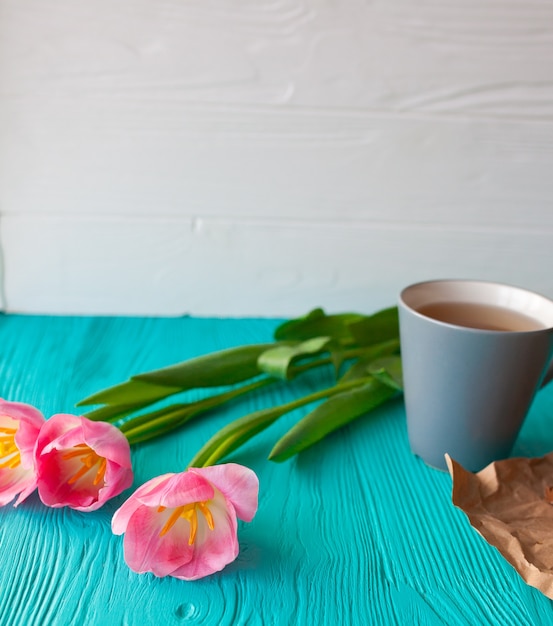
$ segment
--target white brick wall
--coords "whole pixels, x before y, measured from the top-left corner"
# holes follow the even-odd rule
[[[331,310],[370,310],[393,303],[400,287],[414,280],[438,277],[477,277],[512,282],[553,295],[553,3],[542,0],[327,1],[195,0],[1,0],[0,11],[0,245],[3,262],[2,308],[27,312],[234,315],[296,315],[320,304]]]

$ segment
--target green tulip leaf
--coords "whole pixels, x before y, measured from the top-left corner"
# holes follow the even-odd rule
[[[370,368],[372,363],[376,360],[388,355],[392,355],[398,351],[400,346],[399,339],[392,339],[367,348],[360,352],[358,357],[340,379],[340,382],[347,382],[361,378],[365,378],[371,373]]]
[[[153,411],[141,414],[124,422],[120,428],[132,444],[147,440],[179,427],[199,415],[210,411],[270,384],[277,383],[276,379],[264,378],[247,384],[241,387],[236,388],[189,403],[178,403]]]
[[[190,359],[179,364],[138,375],[132,377],[132,380],[153,384],[177,387],[182,391],[191,389],[230,385],[241,382],[256,376],[260,373],[257,363],[259,356],[268,349],[274,347],[275,343],[249,345],[227,349]]]
[[[94,421],[103,421],[114,422],[124,418],[144,406],[144,404],[140,404],[138,405],[135,404],[131,405],[105,405],[82,414],[85,417]]]
[[[79,402],[77,406],[97,404],[103,404],[116,405],[122,410],[133,407],[137,407],[157,401],[165,398],[180,391],[180,387],[172,387],[164,385],[160,385],[133,379],[128,381],[103,390],[92,395]]]
[[[141,408],[148,406],[175,394],[195,388],[222,386],[244,381],[257,376],[262,373],[257,366],[257,358],[270,347],[274,347],[275,343],[270,343],[229,349],[194,358],[177,365],[136,376],[125,382],[103,390],[80,401],[77,406],[100,404],[107,405],[86,413],[86,417],[93,420],[110,421],[121,418]]]
[[[190,462],[190,466],[199,467],[215,464],[256,435],[271,425],[281,416],[305,405],[343,392],[351,387],[359,386],[359,381],[348,384],[335,386],[314,392],[285,404],[256,411],[240,418],[229,424],[215,434],[201,449]]]
[[[120,427],[121,431],[125,434],[131,445],[144,441],[154,436],[157,436],[182,425],[197,415],[199,411],[194,405],[196,403],[179,403],[158,410],[145,413],[133,419],[124,422]]]
[[[284,322],[276,330],[274,334],[275,339],[279,341],[302,341],[316,337],[326,336],[345,345],[350,344],[354,341],[349,328],[350,324],[363,320],[366,316],[356,313],[344,313],[331,315],[327,315],[321,308],[317,308],[305,316]]]
[[[280,439],[274,447],[269,456],[270,460],[281,462],[286,460],[316,443],[332,432],[368,412],[388,400],[398,392],[375,379],[369,379],[367,383],[334,396],[320,404],[311,412],[301,420]]]
[[[380,311],[372,315],[359,320],[355,320],[350,323],[348,327],[349,331],[357,344],[362,345],[370,345],[399,337],[399,319],[397,307],[391,307]]]
[[[398,391],[403,391],[402,363],[401,358],[398,354],[397,356],[390,356],[377,359],[370,364],[368,370],[371,375],[381,382]]]
[[[234,451],[253,437],[271,425],[280,417],[291,410],[287,404],[256,411],[236,420],[219,431],[199,450],[190,463],[190,467],[201,467],[215,464],[223,458]]]
[[[332,340],[328,337],[315,337],[294,345],[281,345],[272,348],[262,353],[258,359],[258,368],[265,373],[283,380],[289,380],[292,376],[291,366],[302,358],[314,356],[328,350],[329,345]]]

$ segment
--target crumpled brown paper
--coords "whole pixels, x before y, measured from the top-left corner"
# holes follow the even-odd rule
[[[549,598],[553,598],[553,452],[541,458],[513,458],[492,463],[478,473],[469,472],[446,455],[446,459],[453,481],[452,502],[465,512],[471,524],[491,545],[495,546],[504,557],[518,572],[528,584],[538,589]]]

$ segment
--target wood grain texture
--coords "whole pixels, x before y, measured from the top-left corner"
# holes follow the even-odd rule
[[[123,495],[93,514],[45,508],[34,495],[16,509],[4,507],[0,527],[0,624],[112,626],[145,626],[161,624],[236,625],[388,624],[419,624],[423,626],[489,624],[498,626],[548,624],[553,620],[553,603],[523,582],[505,561],[473,531],[464,515],[450,504],[451,481],[447,474],[428,468],[409,452],[402,401],[395,401],[343,429],[290,462],[275,465],[265,459],[275,439],[301,415],[301,411],[286,417],[231,457],[257,471],[261,484],[259,510],[252,523],[239,525],[241,551],[237,561],[220,573],[193,583],[133,574],[123,563],[121,538],[110,534],[110,519]],[[36,404],[46,415],[74,410],[74,403],[84,396],[135,373],[222,348],[270,339],[278,320],[250,319],[44,317],[0,315],[0,397]],[[183,468],[198,448],[219,426],[249,411],[285,401],[332,378],[329,372],[318,372],[287,387],[273,387],[207,419],[191,423],[187,429],[132,449],[137,485],[154,476]],[[553,401],[552,386],[539,392],[513,453],[537,456],[553,448],[550,424]]]
[[[0,243],[5,259],[3,308],[8,311],[143,314],[281,315],[328,301],[344,308],[362,300],[367,288],[379,304],[414,277],[496,277],[553,294],[545,269],[553,264],[553,252],[542,244],[553,235],[553,177],[553,6],[544,0],[384,2],[337,1],[205,2],[102,0],[4,0],[0,5],[0,216]],[[222,264],[240,277],[241,305],[232,296]],[[388,243],[374,246],[391,276],[387,283],[374,266],[373,239]],[[59,256],[77,242],[76,262],[59,265]],[[144,289],[140,276],[153,274],[158,289]],[[44,272],[37,274],[33,257],[44,257]],[[334,246],[327,233],[336,228],[340,241]],[[354,249],[358,262],[354,270],[347,250]],[[361,251],[361,234],[368,235],[368,245]]]
[[[51,313],[59,312],[108,314],[114,310],[146,315],[222,315],[267,315],[298,316],[319,305],[333,312],[350,309],[367,312],[395,304],[400,289],[411,282],[433,278],[456,277],[479,278],[518,284],[553,297],[553,287],[549,277],[552,233],[548,230],[472,228],[365,222],[346,223],[337,221],[243,221],[204,219],[194,221],[177,219],[35,217],[5,215],[2,230],[6,260],[6,289],[10,309],[24,312],[35,309]]]

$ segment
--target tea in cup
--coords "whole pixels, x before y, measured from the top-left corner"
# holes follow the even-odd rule
[[[527,290],[499,283],[465,280],[435,280],[411,285],[401,292],[399,300],[400,335],[408,434],[412,451],[431,466],[446,470],[445,453],[469,470],[478,471],[491,462],[509,455],[536,392],[544,380],[553,356],[553,301]]]

